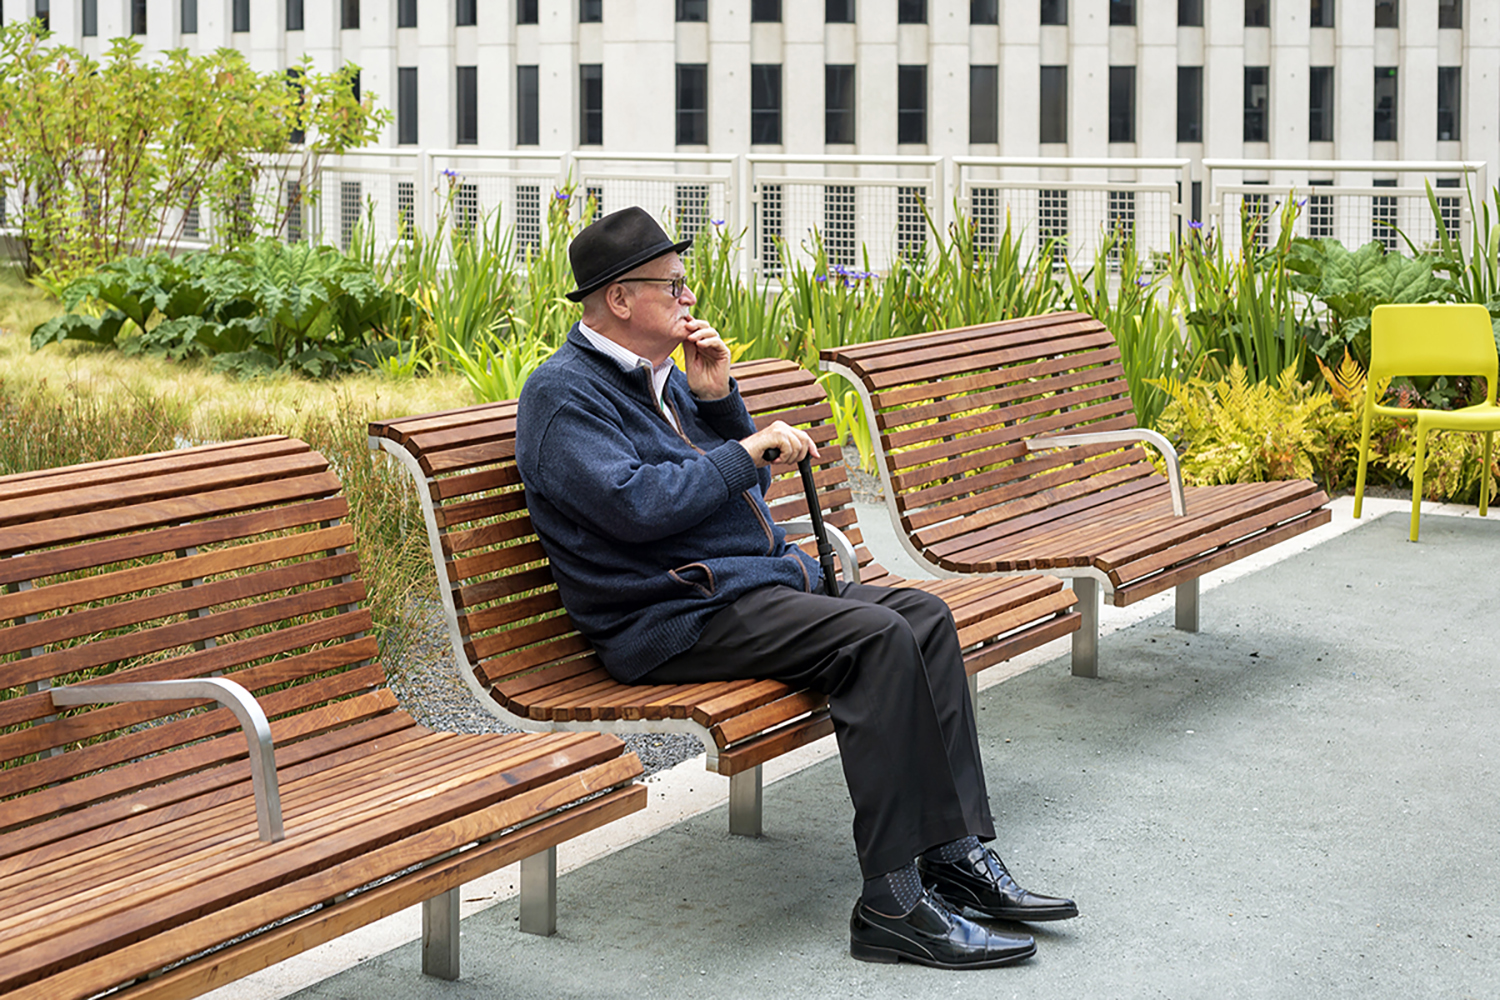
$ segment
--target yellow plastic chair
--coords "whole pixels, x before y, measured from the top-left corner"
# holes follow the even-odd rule
[[[1367,468],[1372,418],[1376,413],[1401,419],[1417,419],[1410,539],[1417,542],[1427,435],[1434,428],[1485,434],[1479,512],[1485,517],[1488,505],[1493,432],[1500,429],[1500,407],[1496,406],[1498,369],[1500,364],[1489,313],[1484,306],[1451,304],[1379,305],[1372,313],[1371,362],[1366,386],[1353,516],[1360,518]],[[1486,401],[1454,411],[1402,409],[1378,404],[1373,394],[1378,383],[1397,375],[1412,376],[1483,376],[1486,380]]]

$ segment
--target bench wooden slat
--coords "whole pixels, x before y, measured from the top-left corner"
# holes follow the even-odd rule
[[[95,489],[105,484],[140,481],[144,477],[197,473],[247,461],[279,458],[310,453],[310,449],[303,441],[283,436],[268,436],[261,438],[214,444],[151,455],[140,455],[72,466],[65,469],[47,469],[6,475],[0,485],[0,503],[50,496],[81,488]]]

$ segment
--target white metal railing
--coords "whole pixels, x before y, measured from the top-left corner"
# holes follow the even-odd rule
[[[952,157],[951,190],[959,210],[971,220],[979,246],[992,245],[1008,223],[1015,235],[1026,234],[1041,250],[1050,240],[1057,263],[1065,257],[1076,264],[1091,265],[1106,235],[1133,238],[1140,253],[1168,250],[1179,233],[1185,214],[1184,192],[1191,192],[1190,159]]]
[[[1205,222],[1211,220],[1229,249],[1239,249],[1242,242],[1242,215],[1260,217],[1251,232],[1257,248],[1263,249],[1279,237],[1286,199],[1296,198],[1299,204],[1294,233],[1299,236],[1336,238],[1351,249],[1374,240],[1391,249],[1404,249],[1403,234],[1420,248],[1437,242],[1437,227],[1425,184],[1431,182],[1444,225],[1451,235],[1467,241],[1471,226],[1469,196],[1480,202],[1487,196],[1487,164],[1481,161],[1424,161],[1236,160],[1208,158],[1203,163],[1208,201],[1204,208]]]

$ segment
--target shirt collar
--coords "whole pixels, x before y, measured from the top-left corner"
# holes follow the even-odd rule
[[[580,331],[590,344],[616,362],[626,373],[642,366],[650,371],[655,394],[659,403],[663,397],[666,383],[676,363],[669,357],[658,365],[654,365],[647,359],[638,355],[621,345],[579,321],[578,326]]]

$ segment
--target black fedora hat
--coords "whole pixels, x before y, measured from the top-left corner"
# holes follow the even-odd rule
[[[651,216],[639,207],[629,207],[604,216],[585,228],[570,244],[569,254],[577,288],[566,296],[577,303],[591,293],[636,268],[669,252],[681,253],[691,246],[692,239],[674,242]]]

